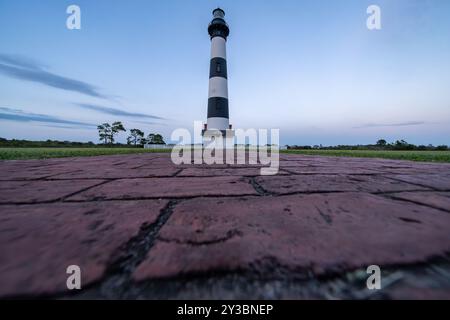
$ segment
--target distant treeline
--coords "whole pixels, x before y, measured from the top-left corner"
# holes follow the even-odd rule
[[[384,139],[380,139],[376,144],[362,145],[348,145],[328,146],[316,145],[312,146],[308,145],[288,145],[286,149],[301,150],[309,150],[313,149],[324,150],[407,150],[440,151],[445,151],[450,150],[448,146],[444,145],[434,146],[430,144],[428,145],[416,145],[408,143],[402,139],[392,143],[387,143]],[[143,144],[130,144],[129,140],[127,144],[118,143],[100,144],[96,144],[90,141],[86,142],[59,141],[55,140],[38,141],[22,140],[13,139],[11,140],[6,139],[0,137],[0,147],[60,147],[97,148],[112,147],[125,148],[123,147],[132,148],[142,148]]]
[[[287,148],[297,150],[309,150],[313,149],[326,150],[398,150],[437,151],[445,151],[450,149],[447,145],[432,146],[431,144],[427,145],[417,145],[411,144],[403,140],[398,140],[392,143],[388,143],[383,139],[379,139],[376,144],[362,145],[349,145],[327,146],[317,145],[311,146],[307,145],[303,146],[293,145],[288,145]]]
[[[14,139],[10,140],[2,138],[0,138],[0,147],[26,147],[30,148],[35,147],[55,147],[55,148],[59,147],[90,148],[103,148],[106,146],[103,144],[96,144],[92,142],[80,142],[62,141],[52,140],[40,141],[20,140]],[[138,146],[128,144],[114,143],[106,145],[109,148],[113,147],[124,148],[124,147],[131,148],[138,148],[143,146],[137,145]]]

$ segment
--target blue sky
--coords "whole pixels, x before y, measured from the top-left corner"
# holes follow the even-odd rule
[[[96,124],[122,120],[126,128],[140,128],[146,132],[160,132],[168,139],[173,129],[183,127],[192,129],[194,119],[206,121],[210,46],[207,29],[212,9],[218,6],[224,8],[231,31],[227,47],[229,82],[230,122],[238,128],[279,128],[282,144],[321,144],[325,145],[371,143],[382,137],[389,141],[399,139],[418,144],[450,144],[450,0],[322,0],[318,1],[186,0],[173,1],[125,0],[70,1],[58,0],[29,1],[19,0],[0,0],[0,137],[12,138],[98,141]],[[367,8],[371,4],[380,5],[382,12],[382,30],[371,31],[366,28]],[[67,30],[66,25],[66,9],[71,3],[81,7],[81,30]],[[126,135],[122,134],[118,141],[125,141]]]

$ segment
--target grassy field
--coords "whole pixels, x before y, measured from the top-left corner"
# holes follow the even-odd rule
[[[125,148],[0,148],[0,160],[27,159],[41,159],[52,158],[90,156],[143,153],[170,152],[168,149],[161,149]],[[313,155],[352,157],[358,157],[381,158],[406,160],[432,162],[450,162],[450,151],[387,151],[365,150],[285,150],[281,153],[285,153]]]
[[[416,161],[433,162],[450,162],[450,151],[396,151],[360,150],[285,150],[284,153],[329,156],[352,157],[380,158],[406,160]]]
[[[0,148],[0,160],[34,159],[58,158],[67,157],[78,157],[93,156],[106,155],[129,154],[144,153],[167,152],[171,151],[166,149],[160,149],[126,148]]]

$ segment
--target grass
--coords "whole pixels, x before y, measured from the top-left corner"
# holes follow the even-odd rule
[[[382,158],[389,159],[409,160],[413,161],[434,162],[450,162],[450,151],[404,151],[374,150],[284,150],[283,153],[329,156],[348,157]]]
[[[72,148],[0,148],[0,160],[33,159],[61,158],[64,157],[78,157],[106,155],[129,154],[165,152],[170,152],[170,149],[154,149],[132,148]],[[450,151],[388,151],[366,150],[283,150],[282,153],[329,156],[350,157],[357,157],[380,158],[432,162],[450,162]]]
[[[129,154],[147,153],[164,152],[171,152],[167,149],[155,149],[133,148],[67,148],[47,148],[0,148],[0,160],[34,159],[60,158],[67,157],[78,157],[95,156],[106,155]]]

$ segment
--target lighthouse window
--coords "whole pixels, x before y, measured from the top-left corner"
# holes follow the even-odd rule
[[[217,63],[216,68],[216,72],[220,73],[221,71],[221,67],[220,63]]]

